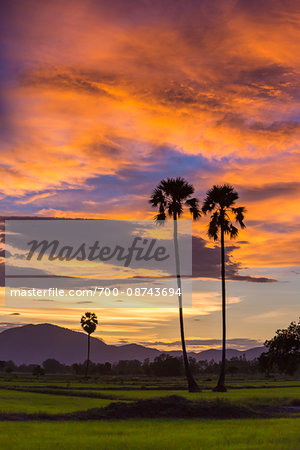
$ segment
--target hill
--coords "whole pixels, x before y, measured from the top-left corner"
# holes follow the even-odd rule
[[[87,337],[85,333],[73,331],[69,329],[46,323],[47,324],[28,325],[12,328],[4,331],[0,333],[0,360],[12,360],[18,365],[23,363],[28,364],[41,364],[45,359],[52,358],[69,365],[75,362],[82,362],[86,359],[87,341]],[[142,361],[146,358],[152,360],[161,353],[159,350],[135,344],[129,344],[118,346],[106,344],[98,338],[91,337],[91,360],[95,363],[108,361],[112,363],[122,360],[131,360],[136,359]],[[196,353],[190,354],[198,360],[212,360],[219,361],[221,358],[221,351],[212,349]],[[244,354],[247,359],[253,359],[261,354],[264,349],[263,346],[243,352],[229,349],[227,352],[229,360],[232,356],[240,356]],[[178,351],[170,351],[169,353],[175,356],[179,356],[182,353]]]

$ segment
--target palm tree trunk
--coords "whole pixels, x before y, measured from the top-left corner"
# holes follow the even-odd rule
[[[90,358],[90,334],[88,334],[88,350],[87,359],[86,370],[85,377],[89,376],[88,375],[88,373]]]
[[[178,296],[179,304],[179,317],[181,338],[182,348],[183,357],[186,377],[188,382],[188,386],[189,392],[199,392],[200,390],[191,372],[187,354],[185,342],[184,325],[183,317],[182,296],[181,280],[180,271],[180,266],[179,251],[178,242],[177,221],[177,217],[175,212],[173,216],[174,230],[174,238],[175,258],[176,264],[177,286],[180,293]]]
[[[226,358],[226,296],[225,273],[225,253],[224,230],[222,224],[221,227],[221,269],[222,291],[222,357],[220,374],[217,386],[214,390],[220,392],[226,392],[227,390],[225,386]]]

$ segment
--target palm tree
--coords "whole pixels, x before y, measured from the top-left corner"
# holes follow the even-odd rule
[[[221,269],[222,291],[222,358],[220,374],[218,383],[214,390],[220,392],[226,392],[225,382],[226,360],[226,302],[225,279],[225,236],[228,235],[231,240],[238,236],[239,231],[237,227],[232,224],[232,218],[241,228],[245,228],[244,219],[245,207],[234,207],[235,203],[239,196],[232,186],[225,184],[223,185],[214,185],[212,189],[208,190],[202,209],[204,214],[211,213],[211,219],[208,228],[208,236],[216,241],[220,238],[221,246]]]
[[[179,317],[182,349],[185,371],[188,384],[188,388],[190,392],[196,392],[200,390],[192,375],[186,350],[184,331],[182,299],[179,252],[178,239],[178,228],[177,221],[182,214],[184,205],[188,206],[194,220],[196,220],[201,216],[197,198],[190,198],[194,192],[194,187],[181,177],[177,177],[176,179],[172,178],[163,179],[154,190],[149,201],[153,207],[158,207],[158,213],[155,217],[155,220],[160,221],[164,221],[167,219],[167,215],[173,219],[174,228],[173,232],[177,279],[179,307]]]
[[[90,359],[90,336],[96,329],[98,322],[96,314],[91,312],[86,312],[81,318],[81,326],[83,329],[88,335],[88,345],[87,360],[85,376],[87,378]]]

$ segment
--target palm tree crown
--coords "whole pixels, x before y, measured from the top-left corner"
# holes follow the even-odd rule
[[[245,207],[234,207],[235,202],[239,198],[238,194],[233,187],[227,184],[221,185],[214,185],[208,192],[202,208],[203,213],[213,212],[210,220],[208,231],[208,235],[216,241],[219,239],[219,231],[221,230],[232,239],[236,238],[238,234],[238,228],[232,224],[232,218],[241,228],[245,228],[244,219]]]
[[[201,214],[197,198],[190,198],[194,192],[194,187],[181,177],[169,178],[162,180],[154,190],[149,201],[153,207],[159,207],[159,211],[155,218],[156,220],[161,221],[166,220],[167,214],[171,217],[180,217],[183,211],[183,204],[189,207],[189,210],[192,215],[194,220],[197,220],[201,215]]]
[[[89,335],[93,333],[96,329],[98,322],[97,317],[95,313],[87,312],[81,318],[81,325],[84,331]]]

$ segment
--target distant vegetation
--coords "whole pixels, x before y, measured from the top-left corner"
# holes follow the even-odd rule
[[[230,375],[243,374],[257,374],[265,373],[268,377],[272,373],[280,373],[288,375],[293,375],[300,372],[300,318],[298,323],[293,322],[285,329],[277,330],[275,336],[264,343],[268,351],[263,353],[260,357],[252,360],[247,360],[244,356],[234,357],[227,361],[227,371]],[[116,363],[112,364],[110,362],[102,363],[94,363],[89,360],[89,371],[90,375],[126,375],[162,377],[170,377],[183,376],[185,373],[185,365],[182,357],[177,357],[162,353],[151,361],[148,357],[142,362],[138,360],[120,360]],[[61,363],[55,359],[50,358],[44,361],[41,366],[32,364],[22,364],[18,366],[12,361],[0,361],[0,372],[8,374],[15,372],[20,373],[29,373],[37,377],[47,374],[72,374],[81,376],[86,375],[87,361],[70,365],[66,365]],[[193,376],[208,375],[215,375],[219,373],[222,368],[222,362],[209,361],[205,360],[197,360],[192,357],[188,357],[189,367]]]
[[[109,362],[103,363],[94,363],[90,361],[89,370],[89,375],[126,375],[162,377],[171,377],[184,375],[184,365],[181,357],[176,357],[165,354],[161,354],[152,361],[147,358],[142,363],[138,360],[121,360],[113,365]],[[11,361],[0,361],[0,372],[5,373],[28,373],[38,377],[47,374],[71,374],[84,376],[86,372],[86,362],[82,363],[75,363],[71,365],[65,365],[54,359],[48,359],[43,362],[41,366],[31,364],[27,365],[23,364],[18,366]],[[242,357],[234,357],[227,362],[229,374],[248,374],[263,373],[264,369],[257,359],[249,361]],[[198,361],[194,358],[189,358],[189,363],[194,376],[202,375],[206,376],[219,374],[221,364],[213,361]]]
[[[269,374],[274,369],[282,373],[293,375],[300,369],[300,318],[298,322],[299,323],[293,322],[285,329],[281,329],[277,330],[275,335],[272,339],[265,342],[268,352],[263,353],[259,358],[260,368]]]

